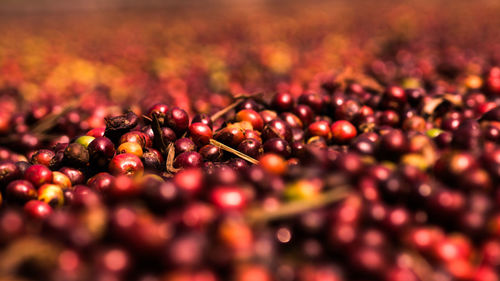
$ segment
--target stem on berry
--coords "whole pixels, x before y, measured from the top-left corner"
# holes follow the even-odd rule
[[[210,139],[210,144],[211,144],[220,148],[228,152],[232,153],[241,158],[253,164],[258,164],[258,160],[255,159],[230,147],[224,144],[213,139]]]

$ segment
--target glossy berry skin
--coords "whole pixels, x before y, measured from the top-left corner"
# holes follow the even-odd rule
[[[177,156],[174,161],[174,167],[179,168],[188,168],[199,167],[202,165],[203,161],[202,156],[197,152],[191,151],[187,151],[189,152],[184,152]]]
[[[120,145],[117,149],[116,153],[120,154],[127,153],[133,154],[139,157],[142,157],[143,155],[143,151],[141,146],[139,143],[131,142],[127,142],[120,144]]]
[[[115,154],[115,146],[109,138],[103,137],[98,137],[89,144],[88,148],[90,159],[90,163],[99,166],[97,167],[102,167],[106,166]]]
[[[223,143],[231,147],[236,148],[245,138],[244,130],[240,128],[234,127],[225,127],[215,133],[214,138],[218,141]]]
[[[70,178],[62,172],[54,171],[52,173],[52,183],[59,186],[60,187],[64,190],[69,189],[73,186],[72,185]]]
[[[392,86],[388,88],[387,89],[382,99],[382,105],[386,108],[390,108],[397,109],[399,108],[406,103],[407,100],[406,93],[401,87],[396,86]]]
[[[181,138],[177,140],[176,139],[174,146],[176,155],[178,155],[185,152],[194,151],[196,150],[196,146],[194,142],[191,139],[187,138]]]
[[[283,120],[277,119],[275,119],[270,122],[266,124],[262,132],[262,138],[265,140],[273,138],[281,138],[289,142],[292,141],[292,132],[290,127]]]
[[[273,138],[266,141],[263,146],[263,149],[265,153],[272,153],[277,154],[285,158],[288,158],[291,154],[292,150],[291,147],[287,141],[283,139],[279,138]]]
[[[290,93],[286,92],[281,92],[274,95],[271,102],[271,107],[276,110],[281,112],[285,111],[289,111],[293,109],[294,103],[294,99],[292,95]]]
[[[61,207],[64,203],[64,196],[63,191],[59,186],[52,184],[44,184],[39,188],[38,193],[38,200],[39,200],[48,204],[52,207]]]
[[[102,128],[96,128],[92,129],[85,134],[88,136],[90,136],[95,138],[99,137],[103,137],[105,132],[105,127],[100,127]]]
[[[252,126],[254,130],[258,130],[258,131],[262,130],[263,126],[264,126],[264,122],[262,118],[259,113],[251,109],[243,109],[236,114],[236,121],[245,121],[249,122]]]
[[[110,161],[109,166],[109,170],[111,174],[116,175],[138,176],[143,174],[144,168],[143,164],[138,156],[128,153],[118,154]]]
[[[87,183],[88,187],[92,189],[103,193],[107,192],[110,188],[114,178],[115,177],[110,174],[105,172],[102,172],[97,174],[88,180]]]
[[[332,134],[329,123],[326,121],[318,121],[311,123],[308,127],[308,135],[311,136],[319,136],[324,138],[328,141],[332,138]]]
[[[340,120],[335,122],[331,125],[331,130],[333,138],[334,141],[340,143],[346,143],[353,139],[357,135],[357,131],[355,127],[348,121],[344,120]]]
[[[70,180],[72,185],[76,185],[84,183],[85,179],[85,177],[83,173],[79,170],[75,168],[69,167],[64,167],[59,170],[59,171],[67,176]]]
[[[199,152],[205,161],[211,161],[216,162],[221,160],[223,156],[223,152],[219,147],[209,144],[208,144],[200,148],[198,152]]]
[[[175,131],[178,136],[182,135],[188,128],[189,124],[189,117],[187,113],[182,109],[177,107],[173,107],[167,114],[167,122],[166,120],[168,127],[169,127]]]
[[[35,200],[31,200],[24,205],[24,213],[29,217],[38,220],[42,220],[46,218],[51,215],[52,211],[52,207],[46,203],[41,201]]]
[[[161,125],[165,124],[166,117],[168,110],[168,106],[164,104],[160,103],[153,105],[148,111],[148,115],[150,118],[154,118],[152,117],[155,116],[157,117],[160,124]]]
[[[167,144],[171,142],[175,142],[177,139],[176,133],[170,128],[168,127],[162,127],[161,129],[162,133],[163,141],[166,145]],[[159,144],[155,142],[155,146],[157,147],[161,144]]]
[[[5,198],[9,204],[17,204],[22,205],[27,202],[31,200],[37,199],[37,191],[35,187],[28,181],[24,180],[17,180],[10,182],[7,186],[5,190]]]
[[[201,146],[209,143],[210,139],[211,139],[213,134],[211,128],[207,125],[203,123],[199,122],[200,123],[193,123],[189,126],[189,130],[191,138],[196,145]]]
[[[36,164],[37,165],[33,165],[27,169],[24,175],[24,179],[25,179],[31,182],[35,187],[39,187],[44,184],[46,183],[50,183],[52,180],[52,171],[44,165]]]
[[[309,106],[301,104],[299,104],[294,108],[293,112],[302,122],[305,126],[309,125],[313,120],[315,115],[313,111]]]
[[[238,147],[237,150],[253,158],[256,158],[262,154],[263,152],[262,144],[257,140],[250,138],[248,138],[241,142]]]
[[[269,110],[262,110],[264,111],[260,111],[259,113],[262,118],[264,122],[264,124],[266,124],[275,119],[278,115],[275,111]]]
[[[302,129],[303,125],[303,123],[300,119],[299,117],[292,113],[288,112],[285,112],[279,115],[280,119],[281,119],[287,123],[292,129]]]

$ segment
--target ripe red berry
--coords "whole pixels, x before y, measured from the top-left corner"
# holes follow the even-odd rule
[[[333,136],[333,140],[340,143],[344,143],[348,142],[354,138],[357,134],[356,128],[348,121],[344,120],[340,120],[335,122],[331,125],[331,131]]]
[[[38,187],[46,183],[50,183],[52,180],[52,171],[44,165],[36,164],[37,165],[33,165],[27,169],[24,175],[24,179],[25,179],[29,181],[34,185]]]
[[[24,211],[27,216],[36,219],[44,219],[48,217],[52,212],[52,207],[46,203],[41,201],[36,200],[32,200],[28,202],[27,202],[24,207]]]
[[[192,123],[189,127],[190,134],[191,138],[196,145],[201,146],[209,143],[209,142],[212,137],[212,131],[209,126],[203,123],[199,122],[197,123]]]

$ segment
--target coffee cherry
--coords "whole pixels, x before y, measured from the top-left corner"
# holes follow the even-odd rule
[[[9,203],[22,205],[27,202],[31,200],[37,199],[37,191],[35,187],[28,181],[24,180],[17,180],[10,182],[7,186],[5,190],[5,198]]]
[[[257,140],[251,138],[247,138],[239,144],[237,150],[253,158],[258,158],[263,152],[262,144]]]
[[[211,161],[216,162],[221,160],[223,156],[223,152],[222,151],[219,147],[209,144],[208,144],[200,148],[198,152],[199,152],[205,161]]]
[[[88,149],[89,154],[90,158],[90,162],[94,165],[97,165],[98,167],[102,167],[106,166],[115,154],[115,147],[111,140],[105,137],[98,137],[89,144]]]
[[[191,139],[187,138],[181,138],[177,140],[176,139],[174,146],[176,155],[186,152],[194,151],[196,150],[196,146],[194,142]]]
[[[267,140],[273,138],[281,138],[287,141],[291,141],[292,139],[292,133],[291,129],[288,125],[288,124],[283,121],[279,119],[275,119],[266,124],[263,129],[262,134],[263,139]]]
[[[120,145],[117,149],[116,153],[119,154],[127,153],[137,155],[135,156],[142,157],[143,155],[143,151],[141,146],[139,143],[131,142],[127,142],[120,144]]]
[[[31,182],[35,187],[39,187],[44,184],[49,183],[52,181],[52,171],[44,165],[36,164],[28,168],[24,174],[24,179],[25,179]]]
[[[279,138],[273,138],[267,140],[262,147],[265,153],[273,153],[281,156],[285,158],[288,158],[291,154],[292,150],[290,146],[286,140]]]
[[[88,187],[94,190],[102,193],[106,193],[111,187],[112,181],[113,183],[114,177],[110,174],[105,172],[101,172],[90,178],[87,182]]]
[[[174,163],[174,167],[179,168],[188,168],[199,167],[202,165],[203,161],[202,157],[198,152],[192,151],[188,151],[182,153],[175,158]]]
[[[46,203],[41,201],[35,200],[31,200],[24,205],[24,213],[29,217],[34,219],[41,220],[45,219],[50,216],[52,212],[52,208]]]
[[[212,131],[209,126],[202,123],[192,123],[189,127],[190,135],[192,139],[196,145],[201,146],[209,143],[209,142],[212,137]]]
[[[64,167],[59,170],[59,171],[64,174],[70,179],[72,186],[84,183],[85,179],[84,175],[83,174],[80,170],[74,168],[68,167]]]
[[[188,128],[189,124],[189,117],[187,113],[183,109],[176,107],[172,107],[168,112],[166,116],[166,123],[169,127],[175,131],[178,136],[182,135]]]
[[[236,121],[245,121],[249,122],[252,126],[254,130],[258,130],[258,131],[262,130],[263,126],[264,126],[264,122],[261,116],[257,112],[250,109],[246,109],[239,111],[236,115]]]
[[[289,111],[293,108],[294,104],[294,100],[293,96],[289,93],[285,92],[281,92],[274,95],[271,102],[271,107],[276,110],[281,112],[284,111]]]
[[[64,203],[64,196],[63,191],[59,186],[52,184],[44,184],[39,188],[38,193],[38,200],[39,200],[48,204],[53,208],[57,207],[61,207]]]
[[[160,125],[164,125],[166,120],[166,116],[168,112],[168,106],[164,104],[160,103],[153,105],[148,111],[148,115],[150,118],[154,118],[152,117],[155,116],[157,117],[160,124]]]
[[[333,138],[334,141],[340,143],[344,143],[348,142],[355,137],[356,137],[357,133],[356,128],[348,121],[344,120],[340,120],[335,122],[331,125],[331,130]]]
[[[61,189],[66,190],[71,188],[72,186],[72,184],[70,179],[68,176],[61,172],[54,171],[53,173],[52,171],[52,183],[59,186]]]
[[[312,109],[308,106],[307,105],[299,104],[294,108],[293,112],[302,122],[304,126],[306,126],[310,124],[313,121],[314,117],[314,113]]]
[[[311,136],[318,136],[322,137],[326,140],[328,141],[332,138],[332,134],[329,123],[326,121],[318,121],[311,123],[308,127],[308,135]]]
[[[144,170],[144,167],[139,157],[133,154],[126,153],[116,155],[110,162],[109,165],[109,171],[114,175],[141,176]]]

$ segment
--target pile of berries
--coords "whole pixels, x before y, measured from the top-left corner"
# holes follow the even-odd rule
[[[203,281],[226,280],[298,280],[303,281],[336,280],[384,280],[388,281],[447,280],[492,281],[500,278],[500,69],[493,67],[483,76],[471,76],[464,80],[464,86],[445,90],[439,87],[413,88],[390,85],[378,90],[353,80],[346,83],[322,82],[317,89],[306,91],[297,96],[283,90],[267,98],[260,95],[235,97],[235,102],[213,115],[197,114],[191,116],[181,108],[159,103],[144,111],[133,108],[103,118],[105,126],[82,131],[88,121],[73,111],[40,112],[40,107],[21,115],[10,112],[1,115],[0,182],[1,197],[0,222],[0,274],[18,280],[192,280]]]

